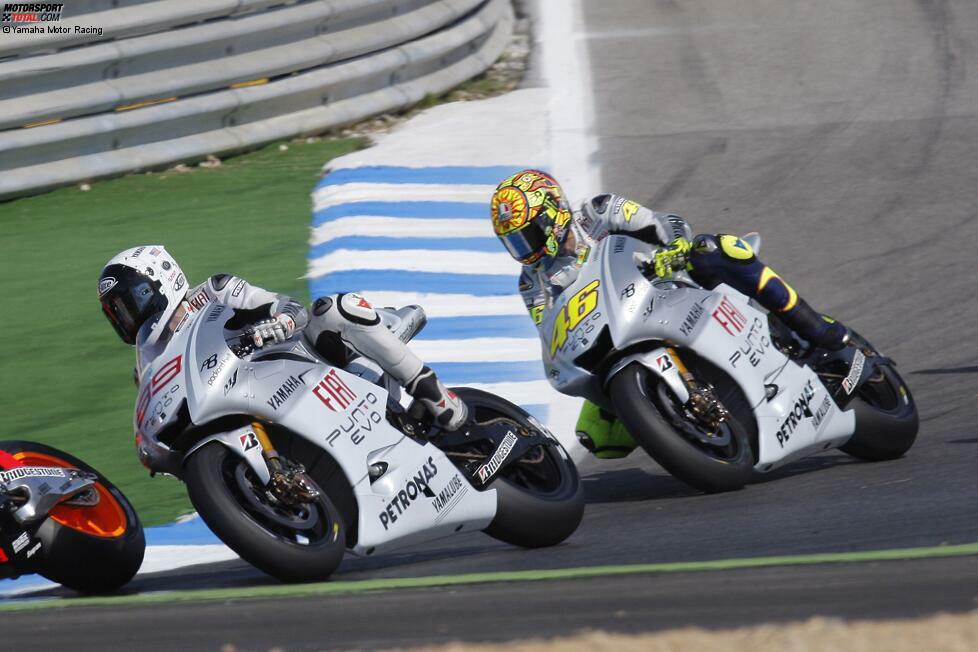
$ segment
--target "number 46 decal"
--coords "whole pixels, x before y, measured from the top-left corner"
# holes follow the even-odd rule
[[[556,316],[553,327],[550,344],[550,354],[552,358],[557,351],[561,350],[567,342],[568,334],[572,331],[596,308],[598,301],[598,295],[599,280],[594,280],[579,291],[569,299]]]

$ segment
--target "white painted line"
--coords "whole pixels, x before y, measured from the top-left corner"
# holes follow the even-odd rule
[[[467,384],[467,386],[498,395],[515,404],[531,405],[547,402],[555,392],[547,381],[542,379],[533,381]]]
[[[188,566],[234,560],[240,557],[224,544],[208,544],[206,545],[164,545],[147,547],[143,563],[138,574],[161,572]]]
[[[315,278],[325,276],[334,271],[365,270],[401,270],[405,271],[475,275],[511,275],[515,281],[518,275],[518,268],[514,268],[513,260],[506,252],[494,253],[471,251],[446,251],[417,249],[397,250],[352,250],[340,249],[310,261],[308,278]]]
[[[600,169],[594,158],[599,148],[594,126],[594,113],[590,66],[586,40],[582,38],[583,24],[580,0],[540,0],[540,15],[547,19],[537,21],[536,46],[542,48],[544,74],[550,91],[549,108],[551,170],[562,185],[573,206],[595,194],[602,192]]]
[[[28,575],[0,584],[0,598],[11,598],[23,595],[59,587],[60,585],[40,576]]]
[[[500,296],[478,296],[463,294],[447,294],[433,293],[372,291],[364,294],[374,306],[391,306],[397,308],[407,305],[419,305],[423,307],[428,318],[495,315],[516,315],[527,316],[527,311],[521,298],[515,291],[512,295]]]
[[[143,562],[137,574],[141,575],[168,571],[189,566],[221,562],[239,559],[238,555],[224,544],[210,544],[206,545],[172,545],[146,546]],[[11,589],[5,589],[3,584],[0,584],[0,598],[16,597],[60,586],[39,576],[26,576],[10,583]]]
[[[442,362],[502,362],[539,361],[541,357],[541,347],[539,339],[531,338],[487,337],[457,340],[432,340],[416,339],[411,341],[410,347],[421,359],[431,363]]]
[[[496,186],[488,185],[456,185],[410,184],[353,183],[349,184],[324,186],[313,193],[315,211],[332,206],[343,204],[368,201],[400,202],[411,201],[468,202],[486,204],[488,217],[488,204]]]
[[[366,216],[351,216],[330,221],[314,228],[310,244],[315,245],[348,236],[411,238],[435,238],[439,239],[463,237],[495,237],[490,220],[401,218]]]

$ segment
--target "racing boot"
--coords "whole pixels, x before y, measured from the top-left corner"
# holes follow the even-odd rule
[[[408,394],[425,407],[434,417],[436,422],[443,428],[450,431],[456,431],[468,421],[468,410],[466,404],[452,391],[448,390],[429,367],[423,366],[418,374],[404,386]]]
[[[822,348],[835,351],[843,348],[849,343],[849,333],[847,328],[839,322],[814,310],[805,300],[799,297],[796,304],[789,310],[776,313],[782,322],[810,343]]]
[[[581,444],[598,459],[616,459],[623,458],[630,454],[638,445],[629,434],[622,423],[609,413],[590,401],[584,401],[576,427],[576,434]]]

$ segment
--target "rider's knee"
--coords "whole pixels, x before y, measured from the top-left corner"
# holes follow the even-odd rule
[[[374,326],[380,323],[380,317],[371,304],[361,295],[357,293],[342,293],[337,295],[335,303],[339,315],[348,322],[361,326]]]
[[[783,313],[792,310],[798,303],[798,297],[797,292],[769,267],[763,266],[757,285],[756,295],[761,304],[770,310]]]
[[[336,302],[336,297],[322,297],[314,300],[310,314],[310,321],[303,333],[307,340],[319,354],[333,365],[342,367],[346,365],[355,355],[341,338],[340,333],[342,318],[335,306]]]
[[[367,327],[374,326],[380,323],[380,316],[368,301],[358,293],[341,293],[336,295],[318,298],[313,304],[311,314],[311,322],[314,326],[314,330],[333,330],[341,332],[351,326]]]
[[[699,234],[692,240],[690,253],[691,259],[695,265],[696,259],[716,265],[726,266],[735,265],[743,267],[752,265],[757,262],[756,256],[750,244],[738,236],[727,234]]]
[[[700,234],[694,238],[691,248],[690,261],[694,278],[708,282],[704,285],[712,286],[719,282],[725,283],[744,293],[752,296],[756,293],[758,281],[764,266],[757,258],[749,244],[735,236],[727,234]]]

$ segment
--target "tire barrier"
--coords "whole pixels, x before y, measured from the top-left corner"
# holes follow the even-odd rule
[[[268,0],[173,0],[139,3],[123,0],[117,9],[100,11],[108,2],[95,0],[76,7],[63,23],[102,25],[104,40],[77,47],[62,35],[10,35],[16,37],[42,36],[28,52],[16,38],[0,40],[0,79],[0,200],[67,184],[248,149],[280,139],[319,132],[349,124],[378,113],[405,108],[431,94],[441,93],[490,67],[509,42],[514,20],[509,0],[316,0],[285,5]]]

